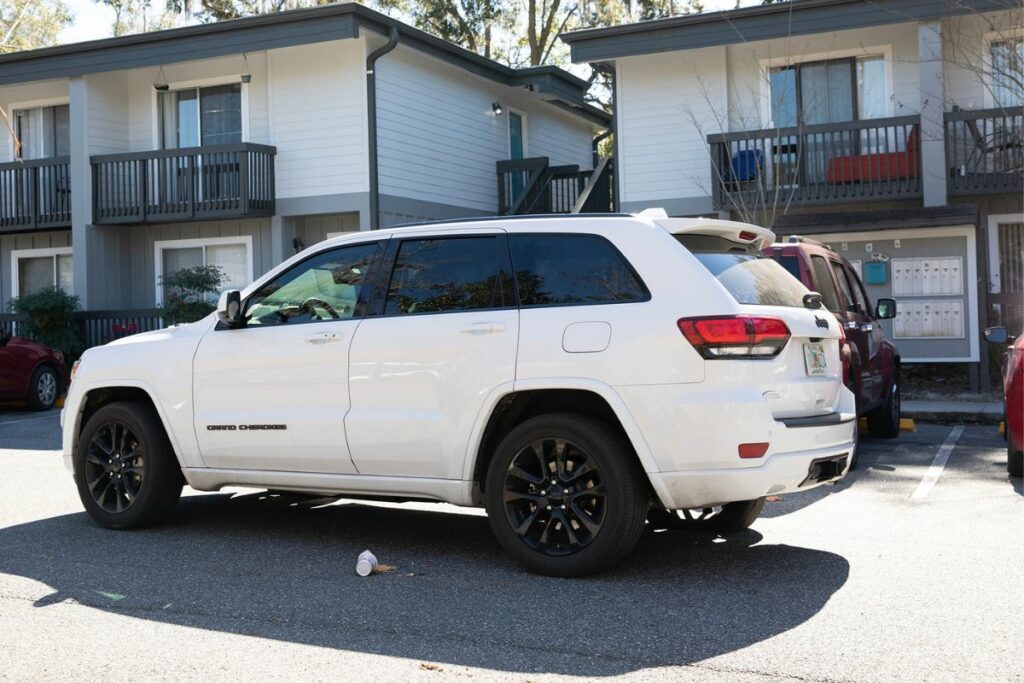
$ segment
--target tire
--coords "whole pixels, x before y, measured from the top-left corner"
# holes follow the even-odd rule
[[[115,402],[102,407],[90,418],[81,433],[74,458],[74,473],[79,496],[88,514],[102,527],[113,529],[134,529],[155,525],[165,520],[172,512],[181,494],[183,483],[180,467],[161,423],[150,408],[135,402]]]
[[[652,527],[723,534],[740,532],[749,528],[762,512],[765,502],[765,497],[752,500],[733,502],[725,505],[693,510],[684,510],[672,511],[655,508],[648,513],[648,519]]]
[[[1015,478],[1019,478],[1024,477],[1024,451],[1018,451],[1013,448],[1012,443],[1008,442],[1007,449],[1007,466],[1008,476]]]
[[[49,366],[43,365],[35,370],[30,380],[28,393],[26,397],[27,404],[30,409],[36,411],[45,411],[53,408],[60,394],[60,381],[55,370]]]
[[[602,571],[623,560],[632,551],[643,532],[649,500],[649,486],[633,450],[623,436],[599,420],[576,414],[551,414],[531,418],[511,430],[499,444],[487,470],[485,499],[489,522],[501,547],[529,571],[550,576],[579,576]]]
[[[900,386],[897,378],[889,389],[885,402],[878,408],[867,415],[868,429],[870,436],[878,438],[894,438],[898,436],[900,431],[900,417],[901,405]]]

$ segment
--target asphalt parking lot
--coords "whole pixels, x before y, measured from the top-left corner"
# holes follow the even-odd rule
[[[628,565],[595,578],[568,580],[530,576],[511,564],[494,542],[482,514],[442,505],[384,505],[271,498],[254,492],[186,493],[171,524],[150,531],[103,531],[87,520],[60,459],[58,415],[0,411],[0,677],[15,680],[228,680],[528,680],[605,679],[721,681],[1020,680],[1024,605],[1024,499],[1020,481],[1006,478],[1004,443],[992,427],[923,425],[893,441],[863,441],[859,469],[840,483],[771,502],[750,531],[723,539],[670,530],[646,535]],[[352,571],[357,554],[368,547],[396,570],[363,579]],[[933,465],[942,445],[956,440],[940,473]]]

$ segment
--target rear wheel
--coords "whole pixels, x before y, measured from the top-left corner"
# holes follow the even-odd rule
[[[554,414],[531,418],[510,431],[498,447],[488,469],[485,494],[489,523],[502,548],[530,571],[553,576],[577,576],[597,572],[616,564],[630,553],[642,534],[649,497],[647,483],[631,448],[622,435],[595,418],[571,414]]]
[[[55,370],[48,366],[41,366],[35,370],[30,381],[29,389],[26,399],[29,409],[40,411],[49,410],[53,408],[59,395],[60,383]]]
[[[1008,442],[1007,449],[1007,470],[1010,477],[1020,478],[1024,476],[1024,451],[1018,451],[1013,448],[1012,442]]]
[[[74,462],[75,478],[80,498],[88,514],[102,527],[118,529],[140,528],[161,522],[171,513],[182,491],[182,479],[179,465],[161,424],[152,411],[136,402],[118,402],[101,407],[87,422],[79,439]]]
[[[654,528],[665,528],[682,530],[703,531],[715,533],[729,533],[742,531],[750,527],[764,509],[765,497],[752,500],[729,503],[725,505],[694,509],[673,510],[653,509],[648,513],[648,520]]]
[[[879,438],[894,438],[899,435],[900,427],[901,400],[898,374],[889,389],[885,402],[878,408],[867,415],[868,429],[871,436]]]

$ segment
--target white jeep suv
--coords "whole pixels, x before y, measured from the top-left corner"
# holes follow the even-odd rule
[[[759,252],[775,235],[757,226],[718,220],[669,218],[655,210],[644,214],[469,220],[359,233],[322,242],[281,264],[242,292],[225,292],[216,313],[196,323],[133,336],[85,352],[62,413],[64,455],[87,512],[103,527],[130,528],[157,523],[170,515],[184,484],[206,492],[229,486],[485,506],[495,535],[506,551],[534,572],[574,576],[606,568],[630,553],[648,520],[725,532],[746,528],[759,515],[765,496],[805,489],[844,476],[854,447],[855,398],[842,384],[838,322],[801,283]]]

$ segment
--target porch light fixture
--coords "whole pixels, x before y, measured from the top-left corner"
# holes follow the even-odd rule
[[[243,52],[243,72],[240,77],[241,83],[246,84],[250,83],[252,78],[251,74],[249,73],[247,59],[247,54]]]
[[[492,111],[495,116],[501,116],[503,113],[503,108],[500,102],[496,101],[492,103]]]
[[[156,91],[169,91],[169,85],[167,82],[162,66],[161,66],[158,73],[156,80],[154,82],[153,86]]]

